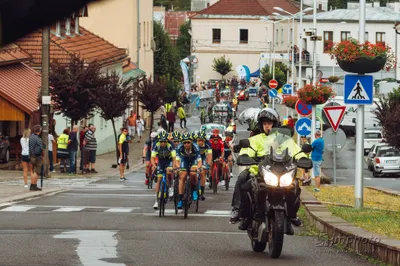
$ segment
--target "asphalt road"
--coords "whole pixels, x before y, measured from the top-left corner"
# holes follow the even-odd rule
[[[369,265],[368,261],[330,247],[317,247],[322,242],[315,237],[299,236],[285,236],[283,253],[279,259],[270,259],[266,253],[253,253],[247,235],[229,223],[230,213],[231,192],[220,189],[216,195],[206,190],[206,201],[200,203],[199,213],[195,213],[192,207],[186,221],[181,213],[177,215],[172,213],[173,205],[168,203],[166,217],[160,218],[152,208],[156,194],[144,187],[144,174],[142,170],[127,176],[128,181],[122,183],[116,178],[97,180],[91,183],[81,181],[70,185],[70,191],[33,200],[0,207],[0,265],[158,265],[297,265]],[[247,137],[247,131],[238,125],[239,138]],[[193,119],[188,122],[189,128],[196,128],[200,125]],[[251,101],[242,104],[241,108],[255,104]],[[296,229],[297,233],[303,229]]]

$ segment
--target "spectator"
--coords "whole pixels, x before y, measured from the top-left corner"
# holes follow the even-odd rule
[[[187,97],[187,93],[185,92],[183,92],[182,97],[182,103],[183,105],[188,104],[190,103],[189,99]]]
[[[85,135],[89,128],[87,127],[89,126],[84,126],[83,130],[80,133],[80,140],[79,145],[80,143],[81,158],[80,165],[80,169],[82,172],[83,173],[85,169],[84,166],[85,165],[87,164],[87,158],[88,156],[85,157],[84,145],[85,143],[84,138],[85,140]],[[86,161],[85,159],[86,157]]]
[[[85,149],[88,154],[88,161],[85,167],[85,171],[88,172],[94,173],[98,173],[95,169],[96,156],[97,146],[97,141],[95,135],[96,128],[93,124],[89,125],[89,130],[87,131],[85,135],[85,139],[86,145],[84,145]]]
[[[48,149],[49,167],[49,171],[51,172],[55,172],[54,168],[54,164],[53,145],[55,145],[55,142],[54,137],[51,130],[49,130],[48,135]]]
[[[287,125],[289,126],[291,130],[295,130],[294,129],[295,124],[293,119],[292,116],[289,115],[288,117],[288,121]]]
[[[135,111],[131,111],[131,115],[127,118],[127,122],[129,131],[129,135],[133,138],[135,137],[136,133],[136,122],[137,118],[136,113],[133,112]]]
[[[176,120],[176,118],[175,113],[171,110],[168,112],[167,113],[168,128],[168,132],[173,132],[174,130],[174,124]]]
[[[163,114],[162,113],[160,119],[161,125],[164,129],[166,131],[168,130],[168,126],[166,116]]]
[[[180,127],[182,128],[186,128],[186,116],[183,106],[179,106],[178,109],[177,114],[180,119]],[[183,125],[182,127],[182,123],[183,121]]]
[[[322,137],[321,139],[321,133],[319,130],[315,132],[315,139],[312,144],[312,150],[311,157],[313,164],[313,172],[315,180],[315,186],[314,191],[319,192],[320,190],[321,167],[323,159],[324,147],[324,141]]]
[[[57,140],[57,157],[60,161],[60,172],[63,173],[66,171],[67,163],[69,156],[68,146],[70,142],[69,139],[69,132],[70,132],[68,128],[65,128],[62,133]]]
[[[142,135],[142,133],[144,129],[144,122],[140,115],[139,116],[138,114],[136,123],[137,127],[138,141],[136,142],[140,143]]]
[[[28,174],[28,167],[30,168],[31,176],[32,179],[32,168],[30,164],[29,147],[29,140],[31,133],[30,129],[25,129],[22,137],[20,140],[21,148],[22,148],[21,157],[23,171],[24,183],[25,188],[29,187],[28,186],[28,182],[27,180]]]
[[[162,127],[161,122],[158,122],[157,134],[159,134],[164,131],[166,130]]]
[[[125,181],[127,180],[124,175],[125,166],[127,162],[127,158],[129,153],[129,148],[127,136],[128,132],[127,128],[122,128],[122,132],[119,136],[118,141],[118,151],[119,161],[120,177],[120,181]]]
[[[32,165],[33,174],[31,176],[31,182],[30,191],[41,191],[42,189],[37,187],[37,183],[38,175],[41,171],[43,158],[43,152],[44,146],[40,137],[40,136],[42,129],[40,125],[35,125],[33,129],[34,133],[30,136],[29,141],[29,147],[30,161]]]
[[[69,147],[68,145],[69,152],[70,166],[69,175],[75,175],[76,173],[76,158],[78,150],[78,138],[77,140],[78,125],[74,125],[73,128],[72,132],[69,135]]]

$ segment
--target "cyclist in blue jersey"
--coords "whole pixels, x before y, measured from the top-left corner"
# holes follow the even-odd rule
[[[151,172],[151,162],[150,164],[151,156],[151,152],[154,145],[156,141],[157,134],[156,132],[152,132],[149,139],[145,142],[143,151],[143,155],[142,160],[143,158],[143,164],[145,160],[145,177],[146,175],[145,181],[145,185],[148,185],[149,180],[148,178]]]
[[[180,177],[179,188],[179,201],[177,206],[180,210],[182,207],[182,201],[188,168],[191,164],[190,172],[190,176],[192,187],[192,198],[195,202],[198,198],[198,194],[196,189],[197,183],[197,174],[196,176],[197,169],[200,169],[202,165],[202,162],[198,146],[194,144],[191,137],[189,133],[184,133],[181,138],[182,143],[178,146],[176,150],[177,160],[176,166],[180,168],[179,179]]]
[[[205,200],[204,191],[205,186],[206,182],[206,167],[209,167],[212,163],[212,151],[211,146],[208,140],[205,132],[200,132],[198,136],[197,137],[197,144],[199,148],[200,154],[202,161],[202,168],[200,174],[200,199],[204,201]]]

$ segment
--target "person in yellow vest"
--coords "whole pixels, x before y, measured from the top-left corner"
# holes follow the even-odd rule
[[[166,103],[165,105],[165,109],[166,113],[170,112],[172,108],[172,103]]]
[[[182,128],[186,128],[186,115],[184,109],[182,105],[180,105],[177,111],[177,114],[180,119],[180,127]],[[182,126],[182,121],[183,123],[184,126]]]
[[[60,172],[63,173],[65,172],[67,164],[67,160],[69,157],[68,144],[70,143],[69,136],[70,131],[67,127],[59,137],[58,136],[57,143],[57,157],[60,161]]]

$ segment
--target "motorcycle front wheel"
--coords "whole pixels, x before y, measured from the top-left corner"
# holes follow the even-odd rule
[[[278,258],[281,254],[283,245],[284,235],[284,212],[282,211],[275,211],[274,216],[269,218],[269,225],[268,232],[269,230],[268,241],[268,246],[269,254],[271,258]]]

